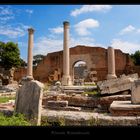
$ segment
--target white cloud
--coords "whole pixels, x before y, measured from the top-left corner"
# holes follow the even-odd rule
[[[21,24],[19,24],[14,26],[10,25],[1,25],[0,28],[0,35],[4,35],[10,38],[15,38],[24,36],[27,31],[27,28],[29,28],[29,26]]]
[[[14,19],[15,16],[12,9],[8,6],[0,6],[0,23],[4,23],[11,19]]]
[[[27,9],[24,11],[31,15],[32,13],[33,15],[33,10],[29,9]]]
[[[90,33],[91,32],[87,29],[91,29],[94,28],[99,27],[99,22],[97,20],[93,19],[88,19],[84,20],[80,22],[74,26],[77,33],[81,36],[89,35]]]
[[[135,30],[137,28],[133,27],[135,26],[129,25],[128,26],[121,30],[119,34],[122,35],[129,33]]]
[[[113,7],[109,5],[85,5],[83,6],[79,9],[76,9],[72,11],[70,15],[76,17],[78,15],[85,13],[97,11],[107,11],[111,9]]]
[[[71,37],[70,40],[70,47],[73,47],[77,45],[81,45],[94,46],[95,45],[95,41],[94,38],[86,37],[81,37],[77,38]]]
[[[9,6],[6,7],[0,6],[0,15],[12,15],[13,13],[12,8],[11,10]]]
[[[0,21],[3,22],[8,21],[6,20],[14,19],[14,16],[7,16],[3,17],[0,17]]]
[[[33,53],[34,51],[34,55],[38,54],[42,54],[47,55],[47,53],[54,52],[58,51],[63,50],[63,41],[62,39],[54,38],[40,37],[35,43]],[[95,46],[103,46],[100,44],[95,43],[95,41],[93,38],[87,37],[75,38],[71,36],[70,38],[69,47],[75,47],[77,45]]]
[[[138,44],[126,41],[123,41],[119,39],[113,39],[111,43],[113,43],[110,45],[116,49],[119,49],[123,51],[125,53],[129,53],[130,54],[135,53],[136,50],[139,50],[140,46],[140,44]]]
[[[63,33],[63,27],[57,27],[55,28],[51,28],[49,29],[52,33],[59,34]]]
[[[34,55],[39,54],[44,54],[45,55],[50,52],[54,52],[57,51],[62,50],[63,46],[63,41],[59,39],[54,39],[45,37],[41,37],[38,39],[37,40],[35,43],[34,48],[33,52],[34,50]]]

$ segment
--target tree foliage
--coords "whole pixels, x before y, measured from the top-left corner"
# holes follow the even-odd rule
[[[133,54],[131,54],[131,58],[133,59],[135,65],[140,65],[140,51],[139,50],[137,51]]]
[[[17,67],[21,65],[20,52],[18,46],[19,45],[12,42],[11,42],[3,43],[5,42],[0,42],[0,65],[6,69],[9,69],[13,67]]]

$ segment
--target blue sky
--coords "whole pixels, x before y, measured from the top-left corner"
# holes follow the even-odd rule
[[[12,41],[17,42],[20,50],[21,56],[26,62],[27,56],[28,38],[28,34],[27,29],[32,26],[35,30],[34,37],[34,44],[33,53],[34,55],[38,54],[42,54],[47,55],[47,53],[52,52],[58,51],[63,49],[63,21],[70,21],[70,47],[75,47],[73,46],[79,45],[100,46],[106,48],[110,45],[116,49],[120,49],[126,53],[134,53],[135,51],[140,49],[140,5],[0,5],[0,41],[5,41],[3,42]]]

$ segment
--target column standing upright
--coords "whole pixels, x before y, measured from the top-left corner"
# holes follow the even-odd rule
[[[116,74],[115,73],[115,57],[114,48],[110,47],[108,47],[108,53],[107,51],[108,55],[108,72],[107,79],[112,79],[117,78]]]
[[[70,71],[69,64],[70,66],[70,60],[69,56],[70,58],[69,51],[69,22],[65,21],[63,23],[64,31],[64,35],[63,50],[63,74],[62,81],[62,85],[67,85],[65,86],[72,85],[72,81],[69,73]]]
[[[28,60],[27,65],[27,78],[29,79],[33,79],[33,53],[32,55],[33,44],[34,30],[35,29],[29,28],[28,31],[29,38],[28,39],[28,58],[27,62]]]

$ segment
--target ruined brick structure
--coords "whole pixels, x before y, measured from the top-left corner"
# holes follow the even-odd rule
[[[73,68],[76,62],[81,61],[82,61],[86,62],[87,70],[92,73],[92,72],[96,72],[97,81],[104,80],[106,79],[107,75],[108,68],[107,57],[107,49],[100,47],[96,47],[84,46],[78,45],[78,46],[71,48],[70,49],[70,74],[73,80],[74,75],[73,74],[74,70]],[[63,72],[63,51],[59,51],[59,52],[48,53],[44,58],[37,66],[33,71],[34,78],[42,82],[45,82],[53,80],[61,80]],[[116,75],[118,76],[123,74],[127,74],[134,73],[134,65],[130,57],[129,58],[129,54],[123,53],[121,50],[115,49],[115,57]],[[15,80],[19,80],[25,73],[26,70],[20,69],[22,70],[17,70],[15,73]]]

